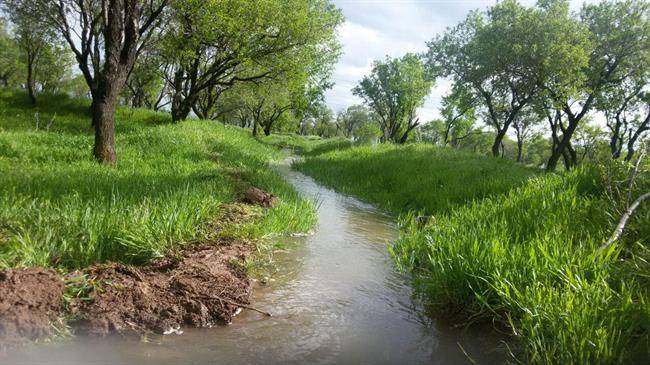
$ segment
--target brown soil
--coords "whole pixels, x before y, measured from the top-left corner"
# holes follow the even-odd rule
[[[11,346],[51,335],[52,323],[64,314],[75,319],[69,322],[73,330],[88,334],[103,335],[113,332],[125,333],[129,332],[142,333],[146,332],[171,333],[178,331],[182,326],[209,327],[213,325],[230,323],[241,308],[255,309],[250,307],[251,282],[248,278],[244,267],[246,256],[255,246],[245,241],[219,237],[219,233],[229,226],[243,223],[250,218],[248,211],[239,204],[228,204],[222,206],[218,219],[209,226],[210,232],[203,243],[190,245],[148,265],[136,266],[113,263],[97,265],[66,275],[65,279],[71,299],[66,307],[67,312],[63,313],[64,281],[55,271],[37,268],[0,270],[0,347]]]
[[[95,266],[82,271],[88,281],[96,284],[90,293],[90,300],[78,300],[73,307],[73,313],[79,318],[74,323],[75,327],[86,333],[102,335],[111,332],[140,332],[173,333],[184,325],[199,327],[208,327],[220,323],[230,323],[239,308],[250,303],[251,285],[243,268],[245,256],[250,250],[250,246],[239,242],[222,242],[218,244],[194,246],[147,266],[139,267],[116,264]]]
[[[244,194],[244,202],[251,204],[257,205],[268,208],[272,207],[276,204],[277,198],[276,196],[272,194],[255,187],[250,187]]]
[[[60,277],[52,270],[36,268],[28,269],[12,269],[0,270],[0,347],[21,343],[26,340],[35,340],[49,336],[52,327],[51,323],[56,320],[62,307],[64,284]]]

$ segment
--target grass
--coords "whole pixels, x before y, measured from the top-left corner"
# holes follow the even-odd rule
[[[601,172],[595,168],[587,168],[560,175],[541,175],[509,162],[420,145],[402,147],[388,146],[355,148],[308,158],[296,166],[323,183],[400,214],[400,239],[389,247],[398,267],[412,272],[420,293],[436,309],[462,316],[468,322],[486,320],[508,326],[517,346],[515,352],[519,362],[542,364],[590,364],[645,363],[649,357],[650,307],[648,293],[650,287],[648,242],[650,209],[646,206],[634,217],[622,242],[603,251],[597,251],[611,232],[617,212],[613,209]],[[421,211],[434,217],[423,225],[414,218]],[[647,177],[640,179],[638,191],[647,191],[650,187]],[[619,175],[615,180],[627,181]]]
[[[334,150],[345,149],[353,146],[353,142],[346,138],[341,137],[329,138],[322,138],[318,136],[303,136],[295,134],[273,134],[271,135],[258,137],[261,142],[280,148],[288,148],[302,155],[309,155],[313,156]]]
[[[105,167],[94,162],[90,155],[93,139],[88,113],[89,101],[69,99],[63,96],[42,95],[36,108],[31,107],[23,93],[0,91],[0,248],[0,267],[40,266],[73,269],[108,260],[139,264],[161,256],[170,248],[204,237],[223,204],[235,201],[247,186],[254,185],[277,194],[280,202],[275,208],[268,210],[250,208],[256,219],[232,234],[255,238],[275,234],[307,230],[316,219],[312,203],[301,198],[279,175],[268,168],[268,161],[284,157],[276,149],[258,142],[245,131],[205,121],[191,120],[173,126],[167,114],[118,107],[116,137],[118,160],[117,167]]]
[[[383,145],[358,147],[312,156],[297,164],[297,168],[315,177],[320,181],[346,194],[354,195],[373,203],[386,210],[396,213],[403,213],[413,210],[431,214],[444,211],[472,200],[503,193],[522,183],[535,173],[533,170],[514,164],[506,160],[477,156],[473,154],[421,144],[403,146]]]

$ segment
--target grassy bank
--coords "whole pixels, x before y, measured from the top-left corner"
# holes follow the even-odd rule
[[[518,345],[515,351],[520,360],[531,363],[588,364],[638,362],[648,358],[650,319],[647,240],[650,236],[647,207],[636,215],[621,243],[599,253],[597,249],[610,234],[618,215],[605,195],[607,190],[601,173],[595,169],[585,169],[562,175],[542,175],[505,161],[458,153],[454,151],[416,145],[403,147],[388,146],[355,148],[308,158],[297,167],[325,184],[400,214],[401,235],[390,248],[398,266],[413,273],[419,290],[433,307],[460,315],[468,321],[492,320],[508,326]],[[414,211],[432,214],[433,218],[424,226],[414,220]],[[638,191],[645,191],[650,188],[646,177],[640,177]]]
[[[330,138],[322,138],[318,136],[304,136],[293,134],[273,134],[269,136],[261,136],[257,138],[262,142],[277,148],[285,148],[290,149],[302,155],[316,155],[335,150],[352,147],[353,143],[351,140],[342,137]]]
[[[357,196],[386,210],[396,213],[404,213],[414,210],[430,214],[444,211],[472,200],[506,192],[525,181],[534,171],[501,159],[494,159],[448,149],[440,149],[425,145],[410,145],[402,147],[390,145],[366,146],[336,151],[307,158],[305,162],[297,165],[298,169],[316,177],[320,181],[344,193]]]
[[[306,230],[316,220],[312,205],[298,196],[282,178],[267,167],[268,161],[283,157],[278,151],[253,139],[247,131],[203,121],[188,121],[173,126],[167,114],[122,108],[117,111],[117,143],[118,165],[113,168],[97,165],[90,156],[93,137],[88,114],[89,103],[60,96],[40,96],[38,107],[31,107],[23,93],[0,91],[0,225],[0,267],[34,266],[76,268],[107,260],[138,264],[163,255],[169,248],[203,237],[218,216],[221,205],[237,200],[243,189],[252,184],[280,196],[278,206],[269,210],[250,208],[256,219],[230,234],[256,238],[276,233]]]

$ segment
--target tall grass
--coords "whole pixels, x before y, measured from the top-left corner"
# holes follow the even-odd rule
[[[253,211],[258,217],[240,233],[254,238],[275,233],[307,230],[316,218],[310,203],[300,198],[282,178],[268,168],[268,161],[283,157],[275,149],[257,142],[245,131],[205,121],[191,120],[173,126],[167,114],[118,107],[117,118],[117,143],[118,165],[112,168],[99,165],[92,160],[90,153],[93,141],[87,101],[74,100],[61,96],[42,96],[36,109],[31,107],[22,93],[2,91],[0,95],[0,224],[0,267],[53,266],[76,268],[108,260],[132,263],[142,263],[164,254],[169,248],[204,236],[223,203],[235,201],[250,183],[279,195],[280,203],[269,211]]]
[[[612,231],[614,214],[600,173],[594,168],[586,168],[562,175],[540,175],[507,162],[421,146],[358,148],[308,158],[297,166],[322,182],[401,214],[400,238],[389,247],[398,266],[413,273],[419,291],[428,302],[443,313],[450,312],[468,321],[491,320],[507,326],[515,339],[517,359],[528,363],[551,364],[581,364],[642,363],[649,358],[650,307],[648,297],[648,230],[647,217],[650,209],[645,208],[631,223],[623,243],[602,251],[597,251]],[[433,214],[433,218],[424,225],[413,217],[423,211]]]
[[[534,171],[506,160],[489,158],[450,149],[436,148],[430,145],[416,144],[404,146],[386,145],[365,146],[331,152],[309,157],[296,165],[298,169],[316,177],[320,181],[344,193],[354,195],[376,204],[382,208],[397,213],[403,213],[413,210],[422,211],[428,214],[444,211],[472,200],[506,192],[525,181]]]

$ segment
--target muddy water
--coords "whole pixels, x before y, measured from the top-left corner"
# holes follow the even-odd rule
[[[287,250],[276,255],[277,265],[282,269],[268,285],[256,288],[253,300],[254,306],[272,313],[270,318],[251,311],[242,312],[231,325],[207,329],[185,329],[184,334],[153,337],[142,340],[114,337],[102,339],[76,339],[67,343],[36,346],[0,357],[1,364],[285,364],[289,363],[356,364],[482,364],[503,363],[504,353],[498,339],[485,331],[452,329],[431,319],[415,299],[407,279],[394,270],[385,245],[397,235],[394,220],[369,206],[320,186],[310,178],[292,170],[286,163],[277,169],[302,193],[319,201],[319,221],[314,234],[306,237],[286,238]]]

